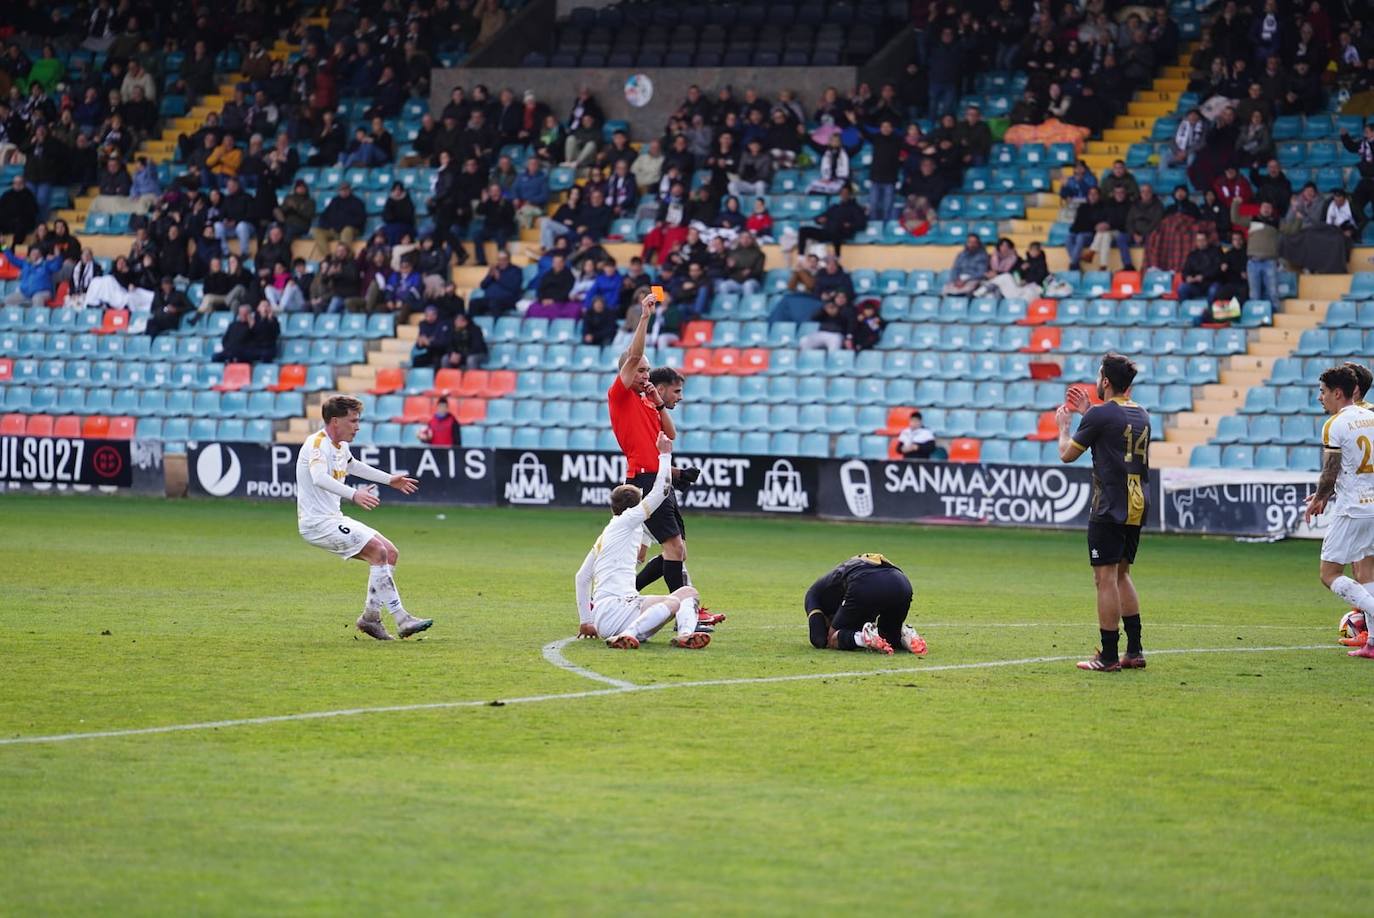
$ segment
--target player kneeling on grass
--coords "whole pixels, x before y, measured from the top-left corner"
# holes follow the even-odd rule
[[[704,648],[710,641],[710,634],[697,632],[697,591],[687,585],[666,596],[641,597],[636,588],[636,565],[641,544],[641,528],[670,494],[671,440],[661,432],[656,440],[659,457],[655,479],[647,492],[629,484],[619,486],[611,492],[611,508],[613,515],[578,570],[575,581],[580,638],[605,637],[608,646],[618,649],[635,649],[669,622],[675,620],[677,632],[670,645],[690,649]]]
[[[897,566],[880,554],[861,554],[840,564],[816,581],[806,594],[805,603],[811,644],[817,649],[868,650],[892,655],[896,645],[916,655],[925,655],[927,644],[913,628],[905,623],[910,609],[913,593],[909,579]]]
[[[371,482],[386,484],[407,495],[418,490],[418,482],[402,473],[385,472],[353,458],[348,445],[358,433],[362,402],[346,395],[327,398],[322,407],[324,427],[306,440],[299,453],[296,470],[299,532],[307,542],[346,559],[358,558],[371,566],[365,609],[355,624],[360,631],[378,640],[392,640],[380,616],[384,606],[392,614],[400,637],[405,638],[429,628],[433,620],[415,618],[404,609],[394,581],[394,566],[399,558],[396,546],[374,529],[342,514],[339,504],[345,499],[368,511],[380,505],[374,488],[363,486],[356,488],[344,484],[349,475]]]

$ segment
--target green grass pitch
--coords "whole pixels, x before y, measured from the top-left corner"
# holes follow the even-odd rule
[[[423,639],[379,645],[353,631],[367,574],[300,541],[291,505],[10,495],[0,499],[0,740],[386,706],[473,701],[479,704],[0,747],[0,914],[780,914],[817,913],[1178,914],[1367,913],[1368,706],[1374,667],[1345,657],[1334,638],[1341,605],[1316,582],[1316,544],[1239,545],[1229,541],[1145,536],[1137,572],[1148,650],[1215,651],[1154,655],[1146,672],[1083,674],[1066,661],[941,668],[1091,653],[1096,634],[1083,535],[692,517],[690,568],[709,605],[730,615],[705,652],[671,651],[660,638],[639,652],[614,652],[593,641],[567,647],[572,663],[636,685],[715,682],[663,691],[620,691],[549,664],[540,647],[575,631],[572,574],[604,521],[600,513],[383,507],[367,518],[401,548],[398,582],[408,608],[437,622]],[[913,621],[932,644],[927,659],[813,651],[806,642],[801,596],[813,577],[856,551],[884,551],[910,574],[917,590]],[[607,693],[500,705],[492,700],[601,691]],[[726,682],[833,673],[831,678]]]

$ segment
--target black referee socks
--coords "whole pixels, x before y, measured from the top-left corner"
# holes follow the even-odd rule
[[[648,586],[664,576],[664,561],[661,554],[649,560],[637,576],[636,583],[636,589],[641,592]]]
[[[680,560],[662,560],[662,576],[670,594],[685,586],[684,571],[684,562]]]

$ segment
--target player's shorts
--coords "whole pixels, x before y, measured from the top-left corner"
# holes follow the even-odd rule
[[[1353,563],[1374,554],[1374,517],[1352,517],[1341,515],[1333,519],[1322,542],[1320,558],[1324,562],[1338,563],[1343,565]]]
[[[378,532],[369,526],[345,516],[335,518],[301,523],[299,530],[302,537],[310,544],[335,554],[346,560],[355,557]]]
[[[605,598],[595,601],[593,608],[593,620],[599,636],[604,639],[620,634],[630,626],[640,614],[641,598],[637,595]]]
[[[1142,526],[1116,523],[1111,521],[1089,521],[1087,533],[1090,561],[1091,566],[1105,566],[1118,564],[1123,561],[1133,564],[1136,558]]]
[[[676,498],[676,491],[670,488],[668,496],[646,522],[646,527],[659,544],[678,536],[685,537],[685,525]],[[646,491],[652,487],[656,479],[656,473],[643,473],[634,477],[628,482]]]

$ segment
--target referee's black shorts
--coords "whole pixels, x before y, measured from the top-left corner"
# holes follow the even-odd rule
[[[1090,563],[1093,567],[1115,565],[1123,561],[1134,565],[1140,540],[1141,526],[1123,524],[1110,521],[1090,521],[1087,530]]]
[[[676,498],[676,492],[671,486],[667,497],[647,520],[646,527],[657,542],[661,544],[675,537],[685,537],[685,525]],[[634,476],[627,482],[638,487],[645,493],[652,488],[656,480],[656,473],[646,472]]]

